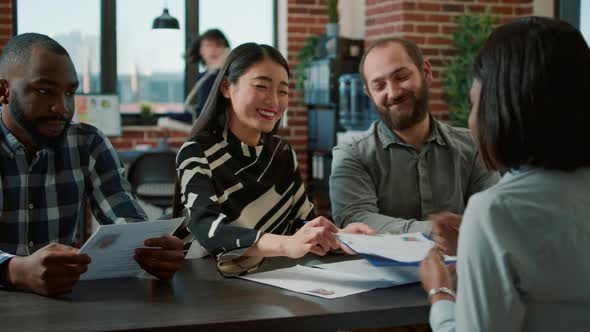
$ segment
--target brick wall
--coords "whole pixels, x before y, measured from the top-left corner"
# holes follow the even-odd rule
[[[169,147],[176,150],[180,148],[183,143],[187,140],[188,133],[181,131],[176,131],[154,126],[124,126],[122,134],[120,137],[108,137],[116,150],[129,150],[133,149],[138,145],[149,145],[152,147],[157,147],[159,140],[165,139]]]
[[[13,24],[12,15],[12,0],[0,0],[0,47],[4,46],[12,36],[12,22]]]
[[[287,44],[288,46],[287,57],[292,73],[294,68],[297,63],[296,54],[303,45],[306,37],[310,35],[317,35],[325,32],[325,27],[328,21],[326,0],[288,0],[287,15],[288,19],[287,24]],[[302,176],[306,181],[307,173],[307,113],[302,101],[302,94],[296,94],[293,82],[290,83],[290,98],[286,126],[280,130],[280,134],[288,139],[293,148],[297,153],[300,170]]]
[[[452,17],[467,12],[482,12],[487,10],[499,19],[497,23],[503,23],[517,17],[532,15],[533,11],[533,0],[418,0],[414,1],[396,0],[366,0],[366,35],[365,40],[366,46],[380,38],[394,36],[398,36],[410,39],[416,42],[421,48],[433,67],[434,75],[434,80],[431,86],[431,110],[434,114],[443,119],[447,117],[449,109],[443,97],[441,82],[441,74],[444,70],[444,62],[452,58],[453,52],[449,39],[455,25],[451,21]]]

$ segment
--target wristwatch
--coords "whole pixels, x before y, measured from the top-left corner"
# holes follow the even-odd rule
[[[454,300],[456,297],[456,292],[446,287],[438,287],[436,288],[432,288],[428,293],[428,300],[430,301],[433,296],[439,293],[444,293],[450,295]]]

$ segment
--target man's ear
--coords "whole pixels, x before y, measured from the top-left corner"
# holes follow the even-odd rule
[[[423,68],[423,72],[426,79],[428,83],[431,83],[433,79],[433,73],[431,65],[428,60],[424,60]]]
[[[230,97],[230,83],[227,77],[222,80],[220,90],[221,88],[221,92],[224,97],[229,99]]]
[[[8,104],[9,98],[9,83],[6,79],[0,78],[0,105],[7,104]]]

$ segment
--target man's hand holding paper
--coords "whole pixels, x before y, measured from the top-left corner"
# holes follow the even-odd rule
[[[38,294],[49,296],[55,296],[71,292],[72,289],[78,281],[81,274],[85,272],[91,260],[89,256],[83,254],[79,254],[78,249],[68,246],[56,243],[52,243],[40,249],[31,255],[22,257],[15,256],[8,262],[9,266],[5,280],[16,288],[29,289]]]
[[[179,269],[181,264],[184,260],[183,241],[176,237],[168,235],[156,238],[152,238],[145,241],[145,246],[150,248],[136,248],[134,259],[145,271],[161,279],[168,279],[172,278],[175,272]]]
[[[171,278],[180,266],[184,257],[182,240],[170,236],[182,222],[182,218],[137,223],[117,224],[100,226],[98,229],[80,250],[81,254],[86,254],[92,258],[92,262],[88,267],[88,271],[80,276],[83,280],[120,277],[137,276],[144,270],[160,278]]]

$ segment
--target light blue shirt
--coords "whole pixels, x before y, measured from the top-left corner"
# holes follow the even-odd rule
[[[588,331],[590,327],[590,204],[590,169],[586,168],[570,173],[529,168],[507,173],[496,186],[473,196],[468,203],[461,228],[459,239],[457,271],[458,277],[457,302],[439,301],[431,307],[430,322],[434,331]]]

